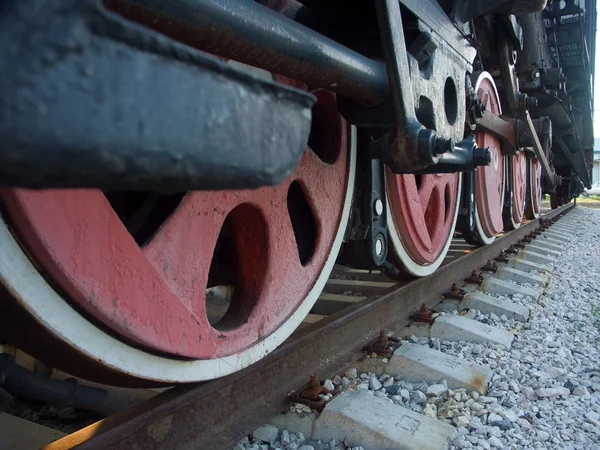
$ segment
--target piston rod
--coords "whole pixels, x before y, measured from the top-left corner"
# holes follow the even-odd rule
[[[254,1],[234,0],[108,0],[104,4],[124,17],[149,26],[171,37],[203,51],[307,82],[314,87],[326,88],[353,99],[365,106],[374,106],[382,102],[389,94],[388,78],[385,65],[379,61],[372,60]]]

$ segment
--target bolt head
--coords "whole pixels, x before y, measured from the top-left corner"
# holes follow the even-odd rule
[[[453,138],[447,139],[438,136],[435,140],[434,151],[434,155],[440,155],[449,152],[453,152],[455,148],[455,142]]]
[[[381,237],[378,237],[375,243],[375,252],[377,256],[378,256],[382,255],[383,251],[383,241]]]
[[[379,216],[383,213],[384,207],[383,208],[383,203],[380,199],[376,199],[374,203],[374,211],[377,216]]]
[[[538,105],[538,100],[536,97],[532,97],[530,96],[526,98],[526,108],[529,110],[533,110],[537,109]]]
[[[490,164],[492,160],[492,153],[489,147],[483,148],[477,146],[474,150],[473,156],[474,162],[473,160],[475,166],[486,166]]]

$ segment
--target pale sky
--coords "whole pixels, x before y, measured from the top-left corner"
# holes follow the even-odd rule
[[[596,75],[593,80],[593,93],[594,99],[593,103],[594,115],[594,137],[600,138],[600,55],[598,52],[600,49],[600,34],[597,30],[596,35],[596,47],[595,73]],[[596,24],[598,24],[599,17],[597,16]],[[598,0],[597,3],[597,9],[598,7]],[[596,92],[599,95],[595,95]]]

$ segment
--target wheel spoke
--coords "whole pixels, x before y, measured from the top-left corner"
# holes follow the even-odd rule
[[[244,199],[243,192],[234,196],[228,192],[207,193],[203,192],[191,192],[186,195],[177,209],[161,227],[148,244],[143,247],[143,252],[164,279],[174,293],[198,321],[206,322],[205,315],[205,291],[214,248],[224,221],[228,213]],[[215,197],[219,200],[215,204]]]
[[[445,227],[445,210],[444,191],[445,185],[441,184],[433,189],[426,212],[427,227],[430,233],[430,238],[432,242],[436,242],[444,231]],[[442,224],[442,226],[437,226],[438,224]]]
[[[527,158],[524,152],[521,152],[511,157],[512,169],[512,174],[511,187],[513,195],[512,198],[512,207],[509,228],[517,228],[523,221],[525,210],[525,204],[527,184]]]
[[[314,152],[310,151],[306,151],[303,156],[302,164],[294,172],[291,177],[300,183],[317,221],[320,223],[330,215],[330,209],[335,198],[329,194],[332,192],[336,192],[344,188],[346,181],[344,177],[340,175],[340,168],[347,164],[346,156],[345,152],[333,165],[327,164],[320,160]]]
[[[183,353],[189,350],[187,343],[197,341],[198,330],[195,319],[177,298],[142,252],[100,191],[86,190],[62,190],[32,191],[16,190],[2,196],[10,217],[17,221],[22,238],[36,257],[36,262],[44,268],[55,282],[60,284],[75,302],[106,325],[140,344],[167,351],[176,346]],[[160,321],[155,321],[155,309],[164,304],[170,306],[161,311],[162,317]],[[178,329],[171,327],[175,323],[180,324]]]
[[[424,212],[428,210],[428,206],[431,196],[433,192],[436,187],[435,179],[432,177],[423,176],[422,179],[421,185],[418,190],[419,197],[422,211]]]

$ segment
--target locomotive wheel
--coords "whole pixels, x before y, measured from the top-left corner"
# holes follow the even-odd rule
[[[75,375],[98,363],[118,379],[149,380],[166,383],[199,381],[220,377],[239,370],[264,357],[286,339],[304,319],[321,292],[338,255],[348,221],[354,178],[356,151],[356,131],[339,116],[334,94],[317,90],[318,103],[313,112],[313,124],[308,147],[294,172],[279,185],[252,190],[224,191],[193,191],[173,197],[135,193],[109,193],[92,190],[3,191],[2,196],[6,222],[0,220],[0,246],[5,257],[0,260],[0,280],[23,310],[47,331],[49,338],[81,357],[56,366]],[[34,343],[27,351],[52,363],[52,355],[39,355]],[[220,291],[233,292],[231,297],[206,294]],[[97,381],[112,382],[99,375]]]
[[[505,166],[504,157],[502,153],[500,140],[490,132],[482,129],[477,129],[475,138],[478,147],[489,147],[493,161],[487,166],[478,167],[475,172],[475,218],[472,236],[464,236],[471,242],[481,244],[488,244],[495,240],[497,234],[503,231],[504,227],[502,215],[505,189]],[[475,85],[475,90],[478,96],[483,102],[487,111],[499,116],[502,112],[496,87],[492,77],[486,72],[482,72],[479,76]]]
[[[525,218],[531,220],[538,218],[540,213],[543,192],[542,194],[541,178],[542,172],[541,164],[537,158],[528,158],[527,193],[526,197],[527,201],[525,212]]]
[[[426,276],[434,272],[443,261],[449,248],[457,221],[461,186],[461,174],[399,175],[395,175],[388,169],[386,173],[386,188],[388,204],[388,212],[387,223],[393,250],[393,255],[408,274],[415,276]]]
[[[528,158],[522,150],[516,155],[508,157],[506,162],[510,162],[511,166],[508,172],[510,179],[510,201],[509,210],[506,215],[505,228],[509,230],[517,229],[523,221],[525,213],[527,188],[527,174]]]

